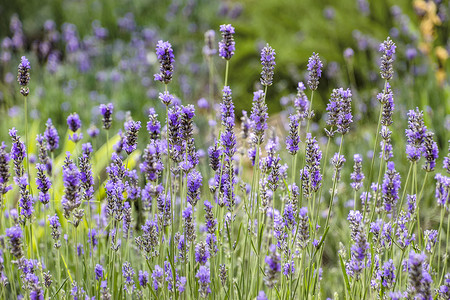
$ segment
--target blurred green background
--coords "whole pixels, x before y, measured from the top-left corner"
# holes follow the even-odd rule
[[[318,52],[326,67],[319,88],[320,95],[315,102],[318,122],[321,117],[331,89],[338,86],[351,87],[356,90],[355,109],[358,114],[357,119],[374,117],[372,107],[377,105],[375,97],[382,84],[378,75],[378,46],[389,34],[397,44],[396,73],[393,83],[398,111],[405,115],[405,110],[418,106],[429,110],[434,127],[449,123],[448,78],[436,79],[438,68],[445,75],[449,65],[436,54],[441,50],[448,52],[449,42],[448,3],[433,2],[435,16],[441,21],[433,25],[433,39],[429,42],[421,29],[422,23],[430,17],[418,8],[430,3],[423,1],[370,1],[353,0],[331,1],[300,1],[292,0],[270,1],[192,1],[106,1],[2,1],[0,5],[0,35],[3,39],[0,85],[2,113],[20,117],[22,105],[15,78],[20,55],[27,55],[32,63],[30,106],[31,114],[40,124],[50,117],[61,127],[70,111],[79,111],[86,127],[91,123],[99,125],[98,115],[96,107],[99,103],[114,102],[123,120],[124,111],[131,111],[134,118],[145,120],[147,107],[159,105],[157,96],[163,87],[152,79],[158,67],[154,51],[157,39],[169,40],[174,48],[176,60],[174,82],[169,89],[185,102],[193,103],[202,97],[208,97],[208,67],[202,54],[204,32],[209,29],[216,30],[216,40],[221,39],[218,30],[220,24],[231,23],[236,27],[236,53],[230,62],[230,81],[239,115],[242,109],[250,110],[253,90],[258,89],[260,68],[259,51],[267,42],[277,51],[274,86],[269,89],[268,98],[269,109],[272,115],[281,110],[280,99],[294,93],[297,82],[305,79],[307,58],[314,52]],[[216,103],[223,82],[224,62],[217,55],[214,59]],[[342,54],[346,48],[354,49],[354,57],[346,60]],[[47,20],[55,21],[51,31],[44,28]],[[68,51],[74,38],[78,44],[76,50]],[[1,130],[0,137],[4,140],[6,130]],[[17,40],[22,40],[22,45],[16,46]],[[446,139],[442,133],[440,143]]]
[[[0,114],[0,140],[9,141],[7,128],[16,127],[24,133],[23,104],[16,78],[20,57],[25,54],[31,61],[31,77],[29,101],[29,113],[32,119],[31,137],[44,130],[46,120],[51,116],[62,137],[67,130],[65,120],[70,113],[76,111],[82,119],[84,132],[92,125],[101,127],[98,104],[112,102],[116,105],[113,133],[121,129],[128,110],[135,120],[146,122],[148,107],[154,107],[163,115],[164,108],[158,99],[158,93],[164,90],[162,84],[152,79],[159,68],[154,48],[159,39],[171,41],[176,59],[174,78],[168,89],[185,103],[195,103],[203,96],[211,105],[219,102],[224,78],[225,63],[219,56],[213,57],[214,99],[209,98],[209,66],[202,52],[205,31],[212,29],[216,31],[216,44],[220,38],[218,25],[231,23],[235,28],[236,53],[230,61],[230,83],[238,116],[244,110],[250,111],[253,91],[259,89],[260,51],[268,42],[277,52],[274,82],[267,94],[271,125],[278,127],[283,136],[289,104],[300,80],[306,82],[306,63],[313,52],[319,53],[325,67],[313,105],[316,115],[312,128],[323,137],[324,113],[331,90],[336,87],[350,87],[353,91],[354,130],[346,138],[344,154],[362,153],[367,159],[372,148],[379,109],[376,97],[383,85],[379,75],[379,44],[389,35],[397,45],[394,78],[391,83],[396,103],[393,128],[394,156],[399,163],[395,166],[404,175],[408,167],[404,152],[404,133],[407,111],[417,106],[424,110],[426,125],[434,132],[441,151],[439,167],[450,137],[450,94],[448,74],[450,70],[447,58],[450,49],[449,30],[449,3],[442,1],[386,1],[342,0],[338,1],[306,0],[281,0],[213,1],[209,0],[159,1],[120,1],[116,0],[76,1],[0,0]],[[205,124],[210,114],[201,110],[196,122],[202,133],[207,131]],[[325,263],[336,260],[337,242],[325,251]],[[325,275],[327,284],[341,279],[338,267]],[[338,228],[347,227],[346,215],[337,215]],[[331,233],[336,240],[348,235],[347,230]],[[429,209],[426,220],[434,223],[435,212]],[[203,135],[197,135],[196,144],[204,149]],[[352,48],[354,55],[344,57],[346,48]],[[348,199],[341,199],[337,204],[342,208]],[[346,189],[343,182],[337,189]],[[101,142],[106,139],[101,130]]]

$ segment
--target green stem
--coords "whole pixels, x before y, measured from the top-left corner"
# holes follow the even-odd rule
[[[229,64],[229,60],[226,60],[225,76],[224,82],[224,86],[227,86],[228,80]]]

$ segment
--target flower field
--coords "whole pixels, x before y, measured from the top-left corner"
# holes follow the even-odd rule
[[[447,71],[448,46],[438,46],[449,22],[440,1],[414,1],[419,30],[396,5],[390,8],[397,32],[392,30],[381,39],[353,31],[357,47],[344,46],[342,67],[314,49],[303,58],[302,72],[294,72],[285,59],[290,47],[275,47],[268,38],[253,51],[243,42],[243,51],[259,57],[259,63],[245,65],[239,55],[241,38],[248,42],[246,27],[227,22],[193,37],[181,49],[179,35],[172,31],[176,43],[171,42],[171,32],[140,27],[131,13],[118,18],[116,32],[102,26],[97,20],[92,23],[92,33],[83,37],[74,24],[64,23],[60,30],[54,21],[47,20],[37,42],[27,43],[20,18],[13,14],[10,23],[11,35],[3,39],[0,55],[3,77],[0,88],[1,126],[0,143],[0,299],[420,299],[450,299],[450,92]],[[180,10],[170,6],[165,18],[173,20],[179,10],[187,19],[198,17],[194,2]],[[247,11],[237,3],[222,14],[231,22]],[[371,19],[370,2],[357,1],[360,13]],[[335,11],[325,6],[324,17],[334,21]],[[243,82],[240,72],[254,76]],[[433,33],[429,36],[426,25],[433,24]],[[194,21],[189,31],[199,33]]]

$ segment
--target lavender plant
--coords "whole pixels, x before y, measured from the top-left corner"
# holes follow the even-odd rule
[[[176,97],[177,88],[167,90],[174,77],[174,52],[169,42],[158,41],[155,54],[161,66],[154,80],[164,83],[164,92],[153,92],[167,112],[163,117],[157,104],[148,110],[147,132],[141,132],[142,121],[126,116],[122,133],[109,137],[121,117],[113,112],[116,104],[99,105],[101,120],[107,136],[105,145],[99,145],[97,134],[90,134],[81,146],[76,143],[83,138],[80,115],[72,112],[67,119],[68,137],[63,140],[49,118],[43,135],[38,135],[36,149],[23,142],[16,129],[9,130],[12,143],[2,142],[0,149],[0,293],[4,299],[23,297],[31,299],[93,299],[229,299],[318,299],[340,293],[347,299],[448,299],[450,283],[448,271],[450,180],[448,176],[449,156],[438,160],[441,142],[430,129],[426,113],[417,108],[407,113],[406,146],[403,150],[396,130],[401,122],[394,112],[394,90],[392,86],[396,45],[389,37],[381,46],[381,77],[385,84],[377,98],[381,105],[378,125],[374,133],[374,150],[369,164],[358,139],[358,121],[352,111],[354,89],[332,88],[324,119],[313,120],[313,92],[317,91],[324,66],[316,52],[308,61],[308,86],[311,90],[310,102],[301,81],[284,114],[290,118],[283,129],[274,128],[268,110],[272,104],[267,87],[274,84],[275,51],[268,44],[261,51],[262,72],[259,81],[265,89],[254,92],[251,113],[243,113],[241,127],[236,121],[236,108],[228,78],[229,62],[235,53],[234,26],[220,26],[219,56],[226,60],[224,86],[216,116],[203,113],[211,107],[200,100],[200,110]],[[29,63],[22,59],[18,78],[24,94],[28,97]],[[206,114],[211,120],[211,140],[199,139],[199,122]],[[214,34],[209,31],[205,36],[206,45],[203,51],[210,63],[215,55]],[[76,31],[68,26],[64,35],[74,51],[80,46]],[[397,153],[406,151],[409,169],[404,181],[405,165]],[[129,16],[122,21],[121,29],[134,27]],[[99,37],[105,37],[105,32],[97,28]],[[297,156],[304,162],[297,168]],[[416,167],[423,156],[423,168]],[[324,125],[324,133],[314,129]],[[353,155],[353,164],[345,163]],[[355,52],[345,54],[349,60]]]

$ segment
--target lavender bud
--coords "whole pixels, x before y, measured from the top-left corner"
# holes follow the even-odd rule
[[[362,171],[362,156],[359,154],[355,154],[354,157],[354,165],[353,169],[354,171],[355,172],[351,173],[350,178],[354,181],[350,184],[352,188],[356,191],[357,191],[362,187],[363,183],[363,181],[365,177]]]
[[[8,191],[12,189],[12,185],[8,185],[8,182],[10,177],[9,168],[10,154],[8,154],[5,150],[6,146],[4,142],[2,142],[0,148],[0,202],[0,208],[4,207],[2,202],[1,202],[3,199],[3,195],[7,193]]]
[[[300,139],[299,132],[299,118],[297,114],[293,115],[288,116],[290,120],[289,127],[289,134],[286,138],[286,148],[291,155],[295,155],[298,152],[299,148]]]
[[[264,91],[260,90],[254,93],[251,116],[250,115],[251,123],[253,131],[253,137],[252,139],[254,144],[258,145],[262,144],[264,140],[264,133],[268,126],[267,123],[268,116],[267,109],[267,105],[265,102],[265,96]]]
[[[222,35],[222,39],[219,43],[219,56],[226,60],[230,60],[231,58],[234,54],[235,48],[235,44],[234,40],[233,35],[235,32],[235,28],[230,24],[226,25],[220,25],[220,31]]]
[[[157,44],[156,48],[156,52],[158,59],[160,63],[160,73],[154,75],[154,79],[157,81],[161,81],[165,84],[169,84],[172,79],[174,69],[173,65],[175,61],[173,52],[171,44],[168,42],[163,42],[161,39]]]
[[[52,152],[58,148],[59,146],[59,138],[58,133],[56,129],[53,125],[51,119],[49,118],[46,123],[46,129],[44,133],[44,136],[47,141],[48,151]]]
[[[125,150],[129,156],[135,149],[136,151],[138,133],[141,127],[141,121],[136,121],[130,120],[126,122],[125,123],[124,127],[125,125],[126,134],[124,140],[124,146]]]
[[[30,73],[29,75],[30,68],[30,64],[28,60],[25,56],[21,56],[21,61],[18,67],[18,71],[17,80],[18,81],[20,86],[21,86],[21,90],[20,91],[23,96],[28,96],[29,92],[29,88],[27,87],[30,79]]]
[[[437,144],[433,139],[434,133],[427,131],[425,135],[422,148],[422,152],[425,158],[425,163],[423,167],[424,171],[430,172],[434,170],[436,165],[436,159],[438,158],[438,154],[439,152]]]
[[[99,106],[100,112],[103,117],[102,120],[103,124],[103,128],[107,130],[111,127],[112,121],[112,116],[114,108],[113,104],[111,103],[107,103],[109,104],[102,104]]]
[[[263,86],[268,86],[272,85],[273,82],[274,68],[276,64],[275,61],[275,56],[276,54],[273,48],[271,48],[268,43],[261,51],[261,60],[262,68],[261,77],[260,81]]]
[[[323,65],[320,59],[318,54],[314,53],[313,54],[309,59],[308,62],[307,69],[309,72],[308,86],[313,91],[317,89],[319,84],[319,79],[321,78]]]
[[[23,253],[22,246],[22,237],[23,239],[22,231],[19,225],[17,225],[6,229],[6,233],[5,231],[6,237],[10,238],[9,239],[9,245],[10,251],[13,256],[18,259],[22,257]]]
[[[398,195],[401,183],[400,179],[400,175],[395,169],[395,164],[392,162],[388,162],[386,171],[382,185],[382,196],[384,204],[384,208],[386,212],[391,213],[395,213],[395,208],[399,195]]]
[[[384,42],[380,44],[379,51],[383,53],[381,60],[380,69],[381,78],[388,80],[392,79],[394,71],[393,72],[394,53],[395,55],[396,46],[392,40],[388,36],[387,38]]]

